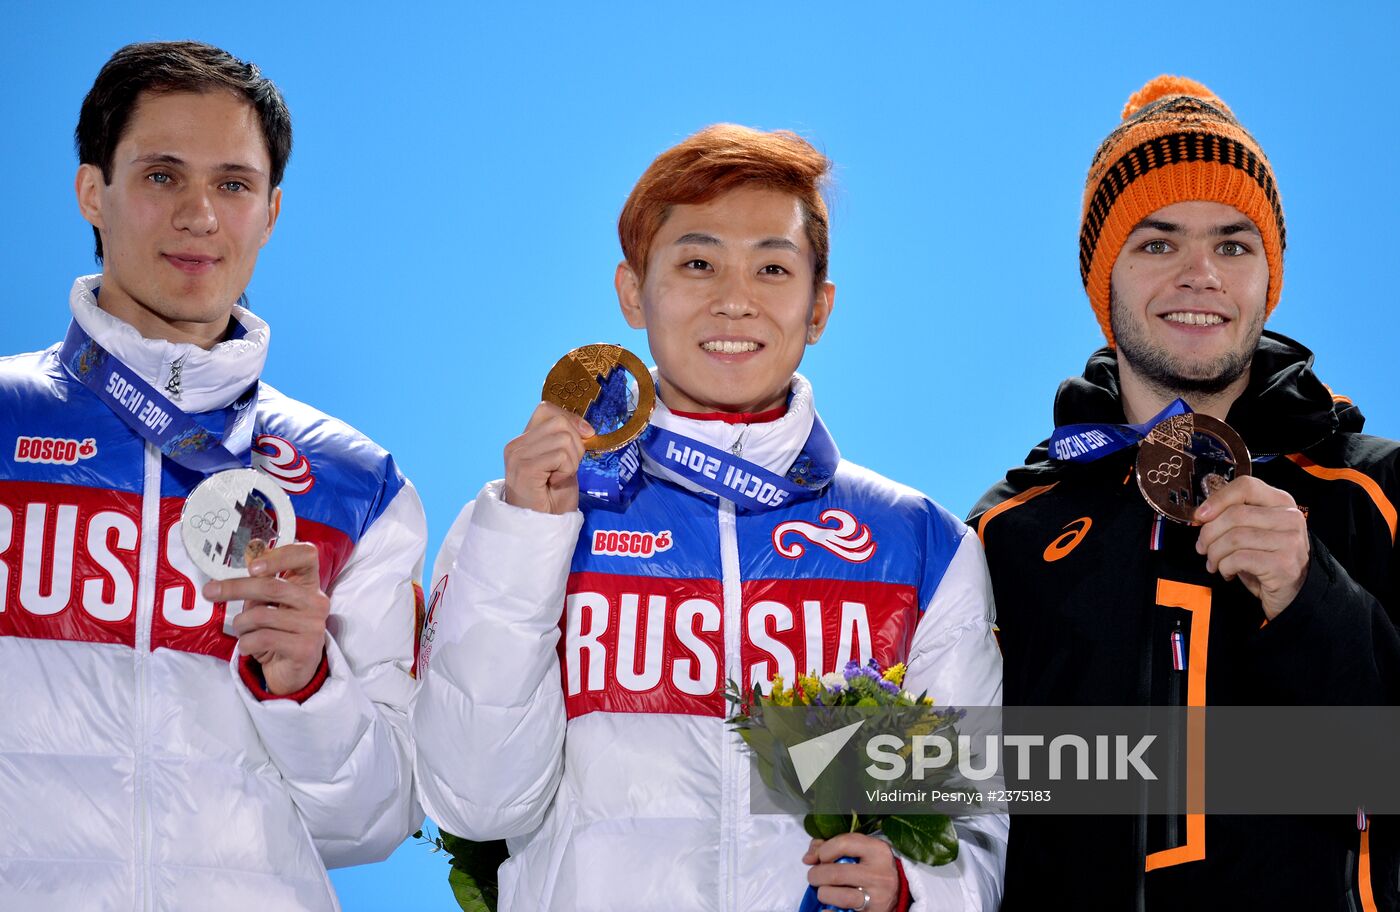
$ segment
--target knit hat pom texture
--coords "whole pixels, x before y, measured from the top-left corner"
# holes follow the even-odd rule
[[[1205,85],[1189,78],[1164,74],[1151,80],[1130,96],[1122,111],[1122,119],[1126,121],[1143,108],[1163,98],[1179,95],[1184,95],[1205,99],[1229,112],[1229,108]]]

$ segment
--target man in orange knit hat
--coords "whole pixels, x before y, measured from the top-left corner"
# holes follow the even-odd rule
[[[1087,176],[1080,235],[1080,273],[1108,345],[1092,354],[1083,375],[1063,382],[1054,405],[1056,433],[982,498],[970,520],[984,542],[993,578],[1004,656],[1004,696],[1007,706],[1386,705],[1400,703],[1400,641],[1396,629],[1396,503],[1400,502],[1397,443],[1361,434],[1362,414],[1348,399],[1333,396],[1313,372],[1311,351],[1263,327],[1283,288],[1284,217],[1271,166],[1256,141],[1208,88],[1191,80],[1163,76],[1131,97],[1120,124],[1099,146]],[[1253,908],[1355,910],[1397,907],[1397,840],[1390,820],[1345,816],[1013,816],[1003,910],[1053,907],[1120,909]]]

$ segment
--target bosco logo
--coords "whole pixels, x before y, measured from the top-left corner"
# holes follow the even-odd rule
[[[666,530],[656,533],[646,532],[612,531],[599,530],[594,533],[591,550],[593,554],[630,557],[649,557],[656,553],[667,551],[672,547],[672,531]]]
[[[97,449],[94,438],[86,438],[80,441],[73,439],[41,437],[17,437],[14,459],[18,462],[64,465],[72,465],[96,455]]]
[[[252,466],[273,478],[283,489],[292,494],[303,494],[311,489],[315,482],[309,462],[306,457],[298,452],[293,444],[283,438],[271,435],[260,435],[255,440],[252,453]]]

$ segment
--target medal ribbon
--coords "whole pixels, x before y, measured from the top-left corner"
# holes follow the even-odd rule
[[[1050,456],[1056,461],[1082,463],[1092,462],[1141,442],[1156,425],[1169,418],[1190,413],[1191,409],[1184,400],[1177,398],[1155,416],[1141,424],[1084,423],[1057,427],[1052,434],[1049,442]]]
[[[580,492],[608,505],[626,506],[639,480],[641,452],[679,476],[749,512],[762,512],[780,507],[791,501],[815,496],[831,478],[839,461],[839,450],[820,418],[816,418],[805,446],[785,475],[780,475],[733,454],[655,425],[648,427],[639,440],[614,453],[585,459],[579,470]]]
[[[809,885],[804,893],[797,912],[851,912],[849,910],[822,903],[817,897],[817,887]],[[859,859],[847,855],[837,859],[837,864],[858,863]]]
[[[73,321],[59,350],[59,358],[70,374],[98,397],[108,408],[141,437],[156,446],[164,456],[186,468],[206,474],[232,468],[246,468],[246,460],[235,455],[222,443],[254,420],[258,386],[256,382],[233,403],[213,414],[222,419],[223,433],[217,433],[201,425],[114,355],[106,350]]]

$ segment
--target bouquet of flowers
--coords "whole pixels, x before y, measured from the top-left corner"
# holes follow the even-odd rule
[[[815,781],[804,783],[788,749],[850,725],[853,716],[858,718],[862,743],[880,734],[893,734],[906,744],[902,752],[907,756],[914,735],[942,733],[956,744],[955,724],[963,715],[959,710],[933,710],[934,702],[926,693],[916,696],[902,688],[906,667],[901,663],[884,669],[872,658],[866,666],[852,660],[843,671],[816,676],[799,674],[791,685],[775,675],[765,695],[760,685],[744,691],[731,679],[725,696],[736,708],[727,721],[738,731],[754,755],[763,782],[779,796],[809,810],[804,817],[804,829],[815,838],[828,839],[845,832],[883,835],[901,856],[928,865],[943,865],[956,860],[959,840],[947,814],[859,813],[848,809],[862,804],[859,794],[872,787],[888,787],[861,774],[844,777],[819,775]]]

